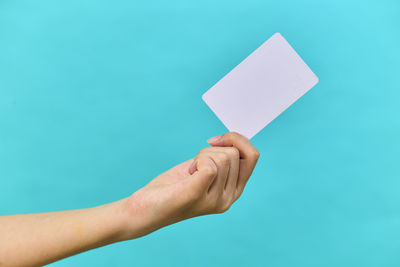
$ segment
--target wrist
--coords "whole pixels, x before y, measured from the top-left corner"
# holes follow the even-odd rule
[[[118,221],[116,229],[117,236],[119,241],[123,241],[137,238],[143,236],[152,232],[158,229],[151,218],[151,212],[150,207],[146,207],[143,202],[136,197],[136,192],[133,196],[126,198],[120,200],[116,202],[114,214],[116,214],[117,221]]]

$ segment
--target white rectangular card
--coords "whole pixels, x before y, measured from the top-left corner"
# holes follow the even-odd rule
[[[238,132],[250,139],[315,85],[318,83],[318,78],[310,69],[284,38],[278,33],[276,33],[206,92],[202,97],[205,102],[222,122],[229,130]]]

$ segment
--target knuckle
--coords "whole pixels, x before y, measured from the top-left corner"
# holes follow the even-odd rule
[[[224,213],[230,209],[231,205],[231,203],[229,202],[225,202],[221,204],[217,207],[216,212],[219,213]]]
[[[234,139],[241,138],[244,136],[239,133],[234,131],[232,132],[227,133],[228,138],[232,139],[230,140]]]
[[[237,136],[241,136],[238,132],[234,131],[230,132],[226,134],[233,137]]]
[[[204,167],[202,171],[203,171],[205,175],[212,177],[214,177],[217,173],[217,169],[215,165],[208,165]]]
[[[229,147],[228,150],[229,152],[228,153],[230,154],[232,158],[236,159],[240,157],[240,153],[238,149],[235,147]]]
[[[237,201],[240,197],[242,194],[243,190],[241,189],[237,189],[234,196],[234,201]]]
[[[217,159],[218,163],[222,165],[227,165],[229,162],[229,156],[225,153],[219,153]]]
[[[258,149],[254,148],[251,153],[253,154],[251,154],[253,159],[258,160],[259,156],[260,158],[260,153]]]

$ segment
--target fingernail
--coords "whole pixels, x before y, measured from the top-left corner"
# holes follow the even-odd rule
[[[221,136],[217,136],[213,137],[207,140],[208,143],[214,143],[220,140],[221,138]]]
[[[197,171],[197,161],[194,159],[189,168],[189,174],[191,175],[195,172]]]

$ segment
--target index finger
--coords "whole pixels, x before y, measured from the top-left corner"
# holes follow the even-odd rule
[[[254,163],[255,164],[256,163],[258,159],[260,154],[258,150],[251,144],[250,140],[238,133],[234,132],[230,132],[223,135],[211,138],[207,141],[210,145],[215,146],[232,146],[236,147],[239,151],[241,159],[248,160]]]

